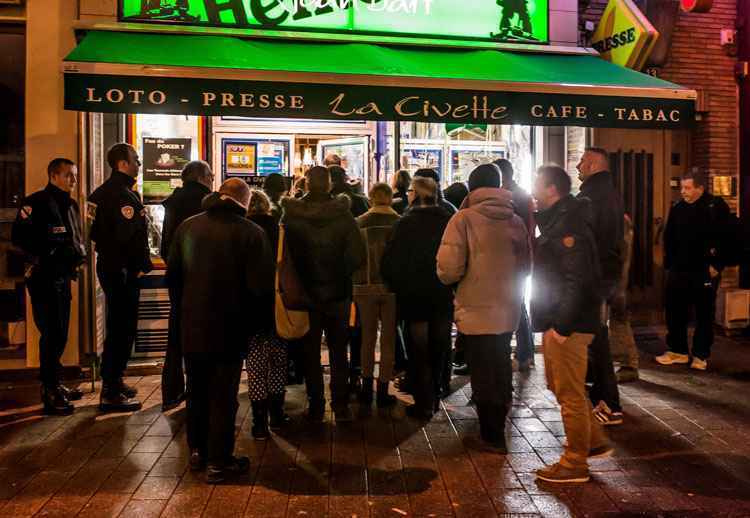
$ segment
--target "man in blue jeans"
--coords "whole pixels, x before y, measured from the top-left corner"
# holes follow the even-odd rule
[[[533,214],[533,202],[531,196],[514,181],[514,169],[512,163],[506,159],[499,159],[493,162],[501,171],[503,188],[511,192],[515,215],[519,216],[524,223],[531,240],[534,236],[535,226]],[[516,347],[515,356],[519,371],[526,372],[534,365],[534,358],[535,346],[526,304],[524,303],[521,308],[520,319],[516,335]],[[522,288],[525,293],[525,284]]]

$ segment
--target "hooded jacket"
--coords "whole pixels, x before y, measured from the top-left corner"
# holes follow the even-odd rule
[[[273,293],[273,257],[268,240],[260,227],[245,218],[246,210],[227,196],[213,192],[203,200],[202,208],[207,211],[188,219],[177,229],[170,252],[167,271],[167,279],[171,300],[177,311],[176,316],[181,333],[183,354],[209,353],[230,357],[245,356],[250,335],[263,328],[270,310],[268,305],[272,299],[269,295]]]
[[[350,206],[350,211],[355,218],[361,216],[369,210],[370,206],[368,199],[364,196],[356,192],[352,186],[345,183],[342,185],[334,185],[330,192],[334,196],[344,195],[349,198]]]
[[[176,188],[173,192],[162,204],[165,208],[165,212],[160,250],[162,259],[167,260],[172,239],[179,225],[188,218],[200,213],[203,209],[201,207],[203,198],[211,192],[209,188],[198,182],[194,181],[188,181],[181,187]]]
[[[450,314],[452,309],[453,294],[451,289],[440,282],[436,272],[436,257],[444,231],[451,216],[446,210],[438,206],[414,206],[394,225],[391,238],[386,247],[381,265],[381,273],[390,289],[397,294],[398,308],[401,318],[414,321],[427,321],[437,315]]]
[[[326,193],[309,193],[299,199],[287,198],[282,199],[284,214],[281,222],[285,227],[286,241],[301,281],[314,303],[321,304],[343,301],[352,297],[352,276],[364,261],[365,253],[358,225],[350,211],[349,198],[345,195],[334,196]]]
[[[543,332],[553,328],[561,335],[568,336],[574,333],[595,333],[601,328],[600,313],[603,300],[600,292],[601,276],[596,244],[592,227],[591,201],[585,198],[575,198],[569,195],[559,200],[555,205],[538,213],[536,217],[541,233],[535,244],[533,274],[533,296],[531,302],[531,317],[534,331]]]
[[[467,335],[495,335],[514,332],[519,322],[524,280],[530,269],[530,248],[528,234],[524,223],[514,212],[511,192],[497,188],[479,188],[469,194],[458,212],[450,221],[444,234],[437,256],[437,275],[445,285],[458,284],[455,297],[455,321],[460,332]]]
[[[594,235],[600,264],[602,280],[601,292],[607,297],[611,296],[619,280],[622,264],[622,249],[621,244],[624,237],[624,210],[621,196],[615,188],[612,174],[606,170],[595,174],[584,181],[580,188],[579,198],[586,197],[591,201],[592,221]]]

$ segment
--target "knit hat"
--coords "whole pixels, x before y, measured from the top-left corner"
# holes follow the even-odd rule
[[[470,175],[468,182],[469,190],[473,191],[479,188],[487,187],[494,188],[499,188],[501,184],[501,179],[500,172],[497,166],[493,164],[482,164],[473,170]]]

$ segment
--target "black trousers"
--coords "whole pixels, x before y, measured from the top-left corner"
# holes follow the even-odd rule
[[[183,397],[185,390],[185,384],[183,364],[183,359],[180,334],[180,324],[175,308],[171,306],[170,310],[167,348],[162,373],[162,402],[165,404],[171,404],[176,402]]]
[[[31,298],[32,314],[36,325],[40,332],[40,379],[43,385],[50,388],[58,386],[61,367],[60,360],[67,342],[70,317],[71,301],[71,281],[66,278],[55,278],[36,273],[28,279],[26,284]]]
[[[349,338],[349,329],[348,325],[350,310],[350,300],[338,302],[320,305],[309,311],[310,323],[310,330],[304,338],[305,378],[308,399],[312,405],[321,405],[324,401],[324,394],[323,375],[321,363],[321,348],[322,334],[325,330],[331,370],[331,383],[332,407],[348,405],[348,384],[349,364],[347,356],[347,346]]]
[[[209,353],[185,355],[185,362],[187,373],[187,383],[189,395],[187,401],[187,439],[190,450],[198,450],[208,463],[220,466],[228,462],[234,451],[236,414],[239,406],[237,398],[243,362],[241,358],[221,358]]]
[[[105,295],[106,305],[106,333],[102,357],[101,376],[105,385],[116,386],[120,381],[127,367],[131,354],[137,331],[139,297],[140,293],[137,272],[129,272],[125,270],[118,272],[105,272],[98,268],[97,275]]]
[[[603,325],[595,335],[594,339],[589,347],[588,368],[588,377],[592,383],[589,394],[593,406],[597,405],[600,401],[604,401],[613,412],[621,412],[618,386],[609,344],[609,326]]]
[[[710,355],[714,339],[713,323],[715,312],[716,297],[721,276],[713,279],[706,279],[699,274],[691,273],[669,272],[667,277],[666,300],[666,318],[668,331],[667,338],[667,344],[670,351],[681,354],[688,354],[688,326],[690,318],[690,308],[695,307],[695,331],[693,339],[693,356],[706,360]]]
[[[466,357],[470,370],[472,392],[480,422],[480,432],[483,439],[490,442],[498,442],[504,440],[505,421],[512,404],[512,382],[511,343],[512,333],[497,335],[464,335],[464,344]]]
[[[426,411],[433,411],[436,405],[439,392],[444,373],[444,366],[450,355],[451,345],[452,311],[436,313],[428,320],[411,320],[407,321],[410,349],[410,368],[413,375],[411,386],[416,406]]]

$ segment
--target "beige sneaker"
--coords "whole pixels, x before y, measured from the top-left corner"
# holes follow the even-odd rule
[[[578,467],[566,467],[559,463],[536,470],[537,479],[553,483],[581,483],[588,482],[590,478],[588,467],[584,466]]]
[[[698,357],[694,357],[690,366],[691,370],[692,369],[703,371],[707,371],[707,361],[699,358]]]
[[[682,364],[689,364],[689,355],[676,353],[668,351],[663,354],[654,358],[658,363],[663,365]]]

